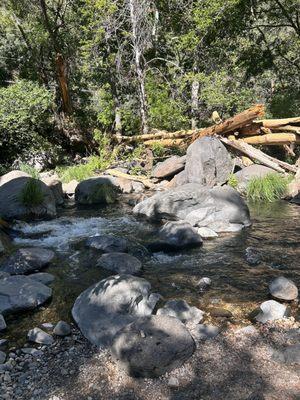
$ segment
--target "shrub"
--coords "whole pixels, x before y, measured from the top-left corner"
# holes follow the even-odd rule
[[[32,178],[26,184],[22,190],[20,198],[20,200],[23,205],[27,207],[34,207],[39,205],[43,203],[44,199],[44,194],[41,187],[40,182]]]
[[[0,143],[1,147],[0,162],[5,163],[9,163],[19,156],[33,148],[36,148],[37,143],[42,143],[46,141],[42,137],[49,128],[51,124],[51,108],[53,101],[53,96],[50,91],[34,82],[22,80],[7,87],[0,88]]]
[[[238,180],[236,176],[236,174],[235,176],[232,172],[230,175],[227,184],[228,182],[228,185],[235,189],[237,188],[238,184]]]
[[[252,201],[256,202],[257,201],[272,202],[281,199],[285,194],[287,189],[287,185],[291,182],[292,177],[288,176],[284,176],[280,174],[276,173],[272,173],[262,177],[252,178],[249,182],[247,186],[247,198]]]
[[[33,178],[38,179],[40,178],[39,172],[33,167],[27,164],[22,163],[22,164],[19,165],[19,169],[23,172],[27,173],[28,174]]]

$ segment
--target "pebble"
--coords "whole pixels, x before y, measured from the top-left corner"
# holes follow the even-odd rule
[[[29,331],[27,336],[30,341],[41,344],[46,345],[51,345],[54,341],[53,337],[39,328],[35,327],[37,328],[32,329]]]
[[[260,312],[255,316],[255,320],[262,323],[265,323],[269,321],[274,321],[278,319],[282,319],[286,315],[287,309],[284,305],[274,300],[270,300],[263,302],[260,306]]]
[[[4,363],[6,359],[6,354],[2,351],[0,351],[0,364],[4,364]]]
[[[56,325],[53,330],[53,333],[58,336],[63,336],[61,337],[67,336],[71,334],[71,329],[70,325],[66,322],[62,321],[59,321]]]
[[[200,291],[203,291],[207,289],[211,286],[212,282],[210,278],[206,277],[204,277],[200,279],[196,285]]]
[[[261,257],[257,250],[256,249],[252,247],[247,247],[245,251],[245,257],[248,264],[252,266],[255,266],[261,263]]]
[[[226,318],[230,318],[234,315],[228,310],[220,307],[216,307],[209,310],[210,315],[213,317],[222,318],[222,317]]]
[[[170,377],[168,381],[168,386],[173,388],[178,387],[179,387],[179,382],[177,378],[175,377]]]
[[[37,357],[39,357],[43,355],[44,354],[43,351],[33,348],[23,348],[21,349],[22,353],[31,355]]]
[[[7,327],[5,320],[2,314],[0,314],[0,332],[5,330]]]
[[[219,334],[220,331],[218,327],[214,325],[210,325],[200,324],[195,326],[192,332],[192,336],[196,339],[200,340],[204,340],[211,339],[215,337]]]

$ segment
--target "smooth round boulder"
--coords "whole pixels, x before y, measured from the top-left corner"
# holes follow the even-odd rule
[[[186,160],[186,156],[178,157],[180,156],[175,155],[171,157],[162,162],[157,163],[153,169],[152,172],[151,176],[155,178],[161,179],[168,178],[172,177],[184,169]]]
[[[255,319],[259,322],[264,323],[271,321],[275,321],[275,320],[284,318],[286,316],[287,310],[286,306],[277,302],[273,300],[269,300],[264,302],[260,305],[260,312],[256,315]]]
[[[47,249],[35,247],[31,247],[29,248],[23,248],[19,249],[2,263],[0,265],[0,270],[8,273],[12,275],[26,274],[34,271],[38,271],[47,266],[54,260],[55,254],[53,251]]]
[[[88,247],[96,249],[101,251],[104,253],[112,253],[119,252],[123,253],[128,251],[128,243],[126,239],[112,235],[104,234],[103,235],[95,236],[87,239],[86,243],[86,247]]]
[[[98,346],[109,346],[116,332],[128,324],[132,322],[138,317],[151,315],[156,304],[160,297],[158,294],[150,293],[151,284],[144,279],[125,274],[111,276],[95,284],[80,294],[76,300],[72,309],[72,315],[84,336],[92,343]]]
[[[277,298],[283,300],[290,301],[295,300],[298,296],[298,289],[294,282],[282,276],[273,280],[269,285],[269,290],[271,295],[275,298]]]
[[[125,253],[115,252],[117,253],[111,253],[103,254],[98,260],[96,265],[105,269],[116,272],[120,274],[131,274],[133,275],[139,273],[142,267],[142,263],[135,257],[129,254]]]
[[[1,176],[0,177],[0,186],[1,186],[10,181],[19,178],[26,177],[30,178],[31,176],[31,175],[25,172],[18,170],[13,170]]]
[[[58,336],[64,337],[70,335],[71,333],[71,327],[67,322],[63,321],[59,321],[56,325],[53,330],[53,333]]]
[[[25,176],[23,176],[13,179],[12,179],[0,186],[0,215],[7,220],[11,220],[15,219],[22,220],[29,220],[47,218],[47,219],[56,217],[56,208],[55,199],[50,188],[41,181],[40,180]],[[23,202],[22,198],[26,193],[28,204]],[[37,194],[41,197],[40,201],[37,204],[35,203]],[[33,193],[33,187],[35,191]]]
[[[0,311],[3,315],[33,309],[41,305],[51,298],[52,294],[52,290],[48,287],[23,275],[11,276],[0,280]]]
[[[204,312],[194,306],[190,306],[185,300],[180,299],[168,300],[165,305],[161,308],[157,310],[157,315],[165,315],[177,318],[184,323],[193,323],[198,324],[203,318]]]
[[[158,232],[159,241],[153,243],[148,246],[152,251],[177,250],[187,248],[198,247],[202,245],[203,243],[202,239],[195,228],[194,228],[188,223],[184,221],[170,221],[165,224]]]
[[[182,322],[175,318],[167,316],[156,315],[138,319],[134,322],[121,329],[115,336],[112,346],[112,354],[118,361],[121,367],[124,368],[129,375],[135,377],[154,378],[181,366],[185,361],[191,357],[195,349],[195,342],[187,329]]]
[[[79,204],[85,205],[100,204],[110,204],[114,203],[117,199],[119,189],[115,182],[113,178],[108,176],[100,176],[81,181],[76,187],[75,192],[75,201]]]

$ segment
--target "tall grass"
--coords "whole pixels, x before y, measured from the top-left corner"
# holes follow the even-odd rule
[[[42,190],[40,182],[32,178],[27,182],[21,192],[20,196],[20,200],[23,205],[27,207],[34,207],[39,205],[43,203],[44,199],[44,194]]]
[[[33,167],[27,164],[23,163],[19,165],[19,170],[28,174],[33,178],[38,179],[40,178],[39,172]]]
[[[247,196],[248,200],[255,202],[273,202],[282,198],[286,193],[288,184],[291,182],[292,178],[291,176],[286,176],[276,173],[270,173],[263,177],[257,177],[250,180],[247,186]]]

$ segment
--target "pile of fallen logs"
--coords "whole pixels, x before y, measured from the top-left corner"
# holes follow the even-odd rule
[[[223,143],[253,160],[270,167],[279,172],[297,172],[297,167],[271,157],[251,145],[271,145],[284,146],[286,151],[290,154],[294,155],[293,150],[293,146],[300,143],[300,117],[280,119],[262,119],[265,112],[264,105],[258,104],[234,116],[223,121],[221,119],[214,125],[210,127],[196,130],[183,130],[175,132],[157,131],[144,135],[128,136],[121,136],[121,141],[127,143],[143,142],[145,146],[150,146],[158,142],[165,147],[181,146],[185,147],[197,139],[206,136],[218,136]]]

